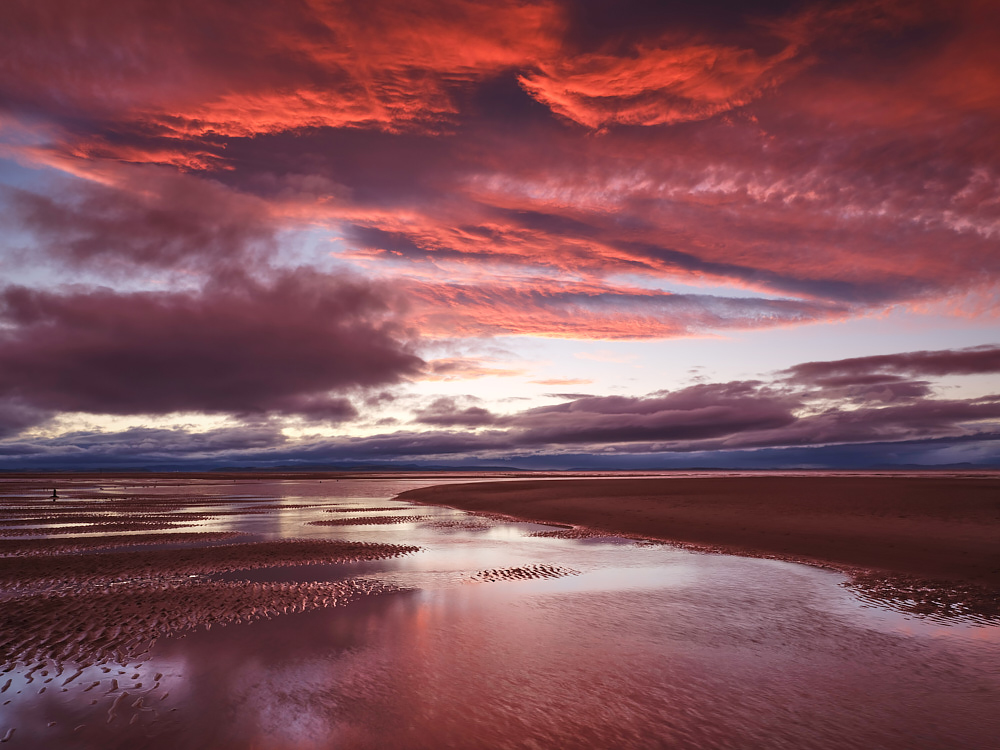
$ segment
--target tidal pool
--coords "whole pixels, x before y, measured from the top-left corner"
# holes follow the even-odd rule
[[[12,748],[724,748],[996,748],[1000,725],[1000,627],[991,624],[923,619],[863,602],[842,586],[842,574],[790,563],[708,554],[614,538],[570,539],[528,536],[552,527],[500,521],[391,499],[402,490],[443,482],[433,478],[213,482],[181,482],[142,489],[143,498],[190,496],[172,515],[191,518],[175,532],[236,532],[249,536],[187,543],[185,547],[287,539],[333,540],[419,546],[420,551],[384,559],[204,573],[190,578],[223,591],[255,586],[303,593],[308,606],[220,627],[193,627],[179,637],[162,637],[139,657],[84,665],[51,659],[9,662],[0,678],[0,732]],[[329,606],[298,584],[342,584],[365,590]],[[407,518],[404,523],[313,525],[316,521]],[[135,493],[105,485],[103,497]],[[144,581],[123,581],[124,597]]]

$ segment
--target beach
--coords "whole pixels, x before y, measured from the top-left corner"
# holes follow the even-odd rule
[[[479,512],[501,513],[520,519],[577,526],[598,531],[682,543],[738,554],[765,555],[847,569],[863,568],[946,581],[1000,587],[1000,476],[985,474],[964,476],[866,475],[816,475],[790,475],[551,479],[461,484],[417,489],[401,494],[400,499]]]
[[[993,748],[1000,724],[992,711],[999,695],[1000,613],[989,560],[996,536],[996,477],[832,477],[779,475],[617,478],[582,475],[375,475],[258,473],[237,475],[48,475],[5,477],[0,488],[0,738],[25,748],[282,748],[573,747],[776,747]],[[894,545],[909,580],[859,567],[872,538]],[[914,562],[920,533],[927,555],[922,568]],[[784,560],[818,562],[851,575],[793,563]],[[939,576],[941,587],[915,576],[921,571]],[[516,522],[512,514],[546,524]]]

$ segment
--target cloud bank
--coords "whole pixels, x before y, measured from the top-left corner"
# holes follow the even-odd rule
[[[558,404],[499,415],[468,399],[440,398],[413,411],[411,429],[367,437],[290,439],[277,424],[257,423],[197,432],[176,429],[132,429],[118,434],[78,433],[55,438],[8,439],[0,444],[0,466],[45,466],[65,461],[81,466],[171,466],[186,462],[204,466],[293,466],[497,464],[528,468],[664,468],[711,465],[762,466],[796,455],[791,464],[832,468],[913,462],[960,463],[940,456],[966,456],[972,450],[973,464],[994,465],[1000,462],[1000,393],[963,399],[937,397],[926,381],[888,380],[878,372],[884,368],[918,362],[942,375],[966,374],[972,366],[976,372],[1000,372],[1000,347],[908,353],[878,357],[807,363],[776,374],[773,380],[705,383],[639,397],[575,396]],[[787,378],[787,374],[803,372],[853,372],[850,384]],[[872,451],[867,462],[860,461],[867,445]]]
[[[390,298],[386,291],[368,283],[300,271],[281,275],[266,284],[239,276],[213,281],[198,292],[121,292],[99,288],[53,294],[14,286],[0,291],[0,358],[5,363],[0,378],[0,398],[45,410],[102,414],[163,414],[175,412],[229,413],[239,415],[286,413],[340,420],[356,414],[345,393],[390,384],[420,372],[424,362],[409,349],[391,315]]]

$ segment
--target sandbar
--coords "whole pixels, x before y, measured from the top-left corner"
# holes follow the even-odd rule
[[[843,568],[860,568],[1000,588],[1000,474],[979,474],[967,476],[913,475],[789,475],[555,479],[455,484],[405,491],[397,499],[483,513],[500,513],[524,520],[577,526],[614,534],[687,544],[738,554],[764,555]]]

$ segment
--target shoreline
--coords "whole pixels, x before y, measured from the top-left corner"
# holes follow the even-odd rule
[[[577,527],[615,535],[661,541],[700,551],[779,559],[839,570],[859,581],[877,572],[1000,593],[1000,476],[767,476],[520,480],[445,485],[405,491],[397,499],[473,512],[502,514],[518,520]]]

